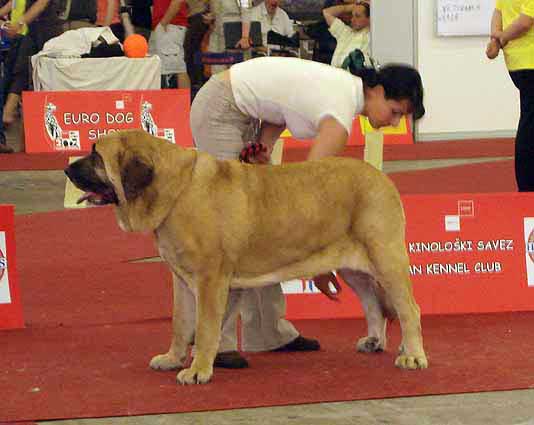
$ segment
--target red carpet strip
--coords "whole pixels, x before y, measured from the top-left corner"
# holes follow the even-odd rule
[[[384,160],[402,160],[464,158],[514,156],[514,150],[513,139],[476,139],[470,140],[425,142],[408,145],[384,145]],[[61,170],[65,168],[68,162],[68,153],[55,153],[35,154],[17,153],[8,155],[0,155],[0,171],[35,170]],[[284,153],[284,161],[298,161],[305,160],[308,152],[308,147],[286,149]],[[345,149],[344,155],[354,157],[363,158],[364,146],[350,146]],[[80,156],[84,153],[73,153],[72,156]]]
[[[68,164],[68,155],[64,153],[47,153],[37,154],[15,153],[13,154],[4,154],[0,155],[0,171],[40,170],[63,170]],[[76,153],[73,156],[82,154]]]
[[[534,388],[534,364],[531,360],[533,312],[493,315],[436,316],[423,318],[423,331],[431,368],[423,371],[401,371],[393,366],[399,340],[398,322],[392,325],[387,352],[380,354],[361,354],[354,352],[355,340],[365,332],[364,320],[339,320],[301,321],[295,323],[304,335],[318,338],[322,345],[322,351],[306,353],[263,353],[246,355],[252,364],[248,370],[216,370],[212,383],[200,386],[177,386],[174,372],[152,372],[147,365],[153,355],[167,350],[170,339],[170,321],[160,321],[80,327],[34,328],[0,333],[3,369],[0,375],[0,421],[12,421],[115,416],[200,411],[410,396]]]
[[[410,145],[384,145],[383,154],[384,161],[405,160],[453,159],[460,158],[495,157],[514,156],[514,146],[513,139],[475,139],[474,140],[423,142]],[[284,150],[283,160],[287,162],[302,161],[306,159],[308,152],[308,148],[304,147],[302,148],[288,148]],[[350,146],[345,148],[343,155],[363,159],[364,146]]]
[[[514,164],[512,160],[494,161],[483,163],[463,165],[415,171],[392,173],[388,175],[394,182],[401,194],[475,193],[482,193],[517,192],[517,188],[515,180]]]

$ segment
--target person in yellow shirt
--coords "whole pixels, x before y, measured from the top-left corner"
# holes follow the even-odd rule
[[[534,191],[534,0],[497,0],[491,23],[491,37],[486,50],[486,54],[489,59],[495,59],[502,48],[507,68],[514,85],[518,88],[520,95],[520,116],[515,143],[515,171],[518,190],[530,192]]]
[[[3,62],[3,66],[0,85],[0,116],[3,115],[5,94],[5,84],[6,78],[12,71],[16,58],[20,41],[25,34],[29,31],[27,26],[23,21],[20,25],[26,6],[25,0],[11,0],[1,2],[0,13],[0,26],[2,39],[7,42],[2,46],[1,59]],[[0,154],[5,153],[11,153],[15,151],[7,144],[3,122],[0,122]]]

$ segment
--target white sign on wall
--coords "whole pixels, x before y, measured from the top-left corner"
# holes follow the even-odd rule
[[[6,249],[6,245],[5,232],[0,232],[0,304],[7,304],[11,303],[11,299],[9,286],[8,269]]]
[[[524,220],[525,244],[526,248],[525,250],[526,258],[527,279],[527,283],[529,287],[534,287],[534,218],[530,217],[526,217]]]
[[[495,0],[436,0],[436,10],[437,32],[437,36],[488,36],[490,33],[491,19],[495,6]]]

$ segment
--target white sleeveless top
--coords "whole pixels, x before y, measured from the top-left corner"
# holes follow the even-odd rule
[[[235,65],[230,68],[231,85],[237,106],[244,114],[277,125],[285,124],[295,138],[307,139],[314,138],[317,134],[320,121],[327,116],[333,117],[351,134],[353,117],[362,111],[364,104],[363,87],[362,80],[347,71],[317,62],[295,58],[277,57],[264,57],[249,60]]]

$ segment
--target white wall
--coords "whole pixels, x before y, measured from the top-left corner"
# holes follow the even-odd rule
[[[518,94],[509,77],[501,54],[495,61],[489,61],[485,56],[486,37],[435,37],[435,0],[418,0],[417,5],[417,65],[422,75],[425,91],[426,116],[417,124],[417,141],[485,137],[514,136],[519,114],[519,99]]]

